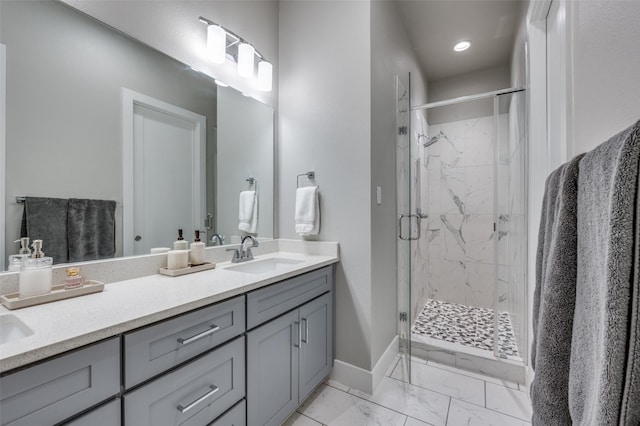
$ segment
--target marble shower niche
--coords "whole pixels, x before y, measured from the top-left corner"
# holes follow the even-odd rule
[[[495,271],[494,238],[495,187],[494,182],[495,158],[495,144],[494,115],[478,117],[428,125],[428,137],[440,135],[439,141],[423,150],[423,166],[426,171],[428,188],[427,193],[429,217],[427,234],[429,258],[427,293],[429,298],[458,304],[490,309],[494,308]],[[498,126],[508,126],[508,118],[506,114],[498,116]],[[505,236],[500,233],[497,238]]]

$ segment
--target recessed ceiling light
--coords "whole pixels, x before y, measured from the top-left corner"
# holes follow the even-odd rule
[[[470,47],[471,43],[470,41],[460,41],[453,47],[454,51],[459,52],[465,51],[466,50]]]

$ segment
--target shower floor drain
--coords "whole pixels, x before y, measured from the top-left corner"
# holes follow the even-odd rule
[[[489,351],[493,351],[494,328],[494,310],[450,303],[429,299],[416,319],[411,332],[432,338]],[[502,358],[519,356],[511,323],[508,313],[504,312],[499,314],[498,325],[498,355]]]

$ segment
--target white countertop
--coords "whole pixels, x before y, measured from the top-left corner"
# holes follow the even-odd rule
[[[276,257],[301,260],[283,272],[271,272],[259,274],[249,274],[225,269],[233,264],[226,262],[217,264],[216,269],[175,277],[171,277],[158,274],[106,284],[102,292],[11,311],[0,305],[0,315],[12,314],[26,324],[35,333],[21,339],[0,345],[0,373],[143,326],[247,292],[275,282],[338,262],[337,249],[334,255],[315,255],[280,251],[256,256],[256,260]]]

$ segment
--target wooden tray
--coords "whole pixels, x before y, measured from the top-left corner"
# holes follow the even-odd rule
[[[92,280],[85,280],[82,287],[66,290],[64,288],[64,284],[52,286],[52,289],[50,293],[39,295],[20,298],[19,293],[11,293],[0,296],[0,300],[4,306],[11,310],[37,305],[80,296],[103,291],[105,283]]]
[[[180,269],[172,270],[165,268],[160,268],[158,273],[165,275],[174,277],[192,273],[213,269],[216,267],[216,264],[211,262],[206,262],[202,264],[194,266],[190,266],[186,268]]]

